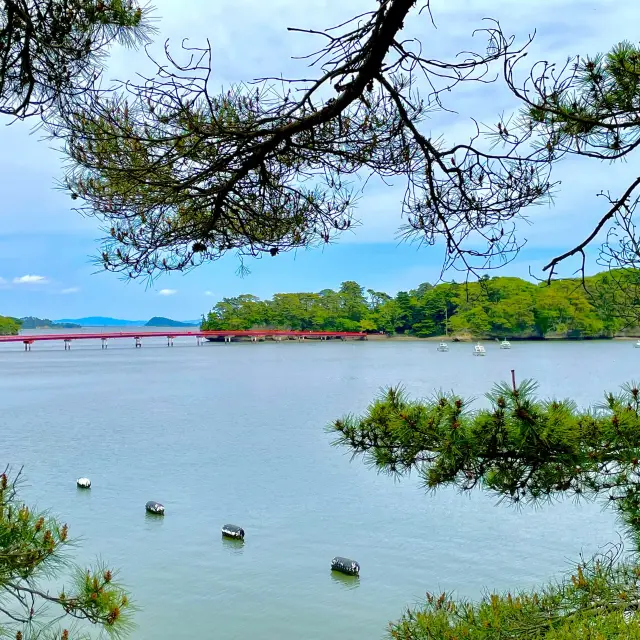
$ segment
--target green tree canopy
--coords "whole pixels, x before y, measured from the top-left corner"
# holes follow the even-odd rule
[[[472,411],[469,402],[454,394],[438,394],[427,400],[410,400],[401,388],[389,388],[360,416],[347,416],[334,422],[329,430],[337,436],[336,443],[361,456],[381,471],[401,476],[415,470],[430,490],[452,485],[463,492],[480,489],[512,503],[542,503],[555,498],[599,499],[615,510],[631,535],[637,549],[640,544],[640,391],[635,383],[625,385],[618,394],[607,393],[600,405],[582,412],[571,400],[538,399],[534,382],[524,381],[517,387],[506,384],[497,385],[487,396],[489,408]],[[457,602],[448,594],[428,595],[424,607],[410,611],[390,628],[390,637],[405,640],[451,640],[465,638],[477,640],[530,639],[566,640],[578,638],[640,638],[640,621],[636,615],[640,586],[640,568],[633,559],[622,561],[617,554],[579,563],[567,579],[537,591],[487,595],[479,603]]]
[[[328,330],[400,333],[422,337],[449,335],[457,336],[529,338],[551,336],[573,338],[611,337],[625,327],[635,327],[634,318],[623,319],[618,316],[610,300],[612,288],[603,296],[602,279],[617,277],[617,272],[607,272],[582,281],[578,279],[554,281],[550,285],[533,283],[517,278],[494,277],[464,284],[442,283],[435,286],[421,286],[410,292],[399,292],[395,297],[368,288],[366,297],[362,286],[352,281],[343,282],[338,292],[328,288],[318,293],[291,293],[275,294],[271,300],[262,300],[247,294],[233,298],[225,298],[214,307],[202,326],[206,329],[230,329],[275,328],[299,330]]]
[[[0,316],[0,335],[17,335],[19,331],[22,324],[20,320],[12,317]]]
[[[150,23],[150,8],[133,1],[113,0],[0,0],[0,113],[21,118],[45,112],[57,102],[71,100],[93,87],[103,67],[105,55],[113,42],[130,45],[148,42],[148,36],[154,31]]]
[[[257,297],[246,294],[231,298],[225,298],[220,302],[217,303],[208,315],[206,322],[203,326],[213,329],[247,330],[256,325],[263,324],[266,319],[264,305]]]

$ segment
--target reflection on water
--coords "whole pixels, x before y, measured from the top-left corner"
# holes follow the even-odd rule
[[[165,520],[166,516],[157,514],[153,514],[145,509],[144,514],[145,512],[145,520],[146,528],[150,528],[148,529],[159,527],[163,525]]]
[[[357,589],[360,585],[360,577],[347,575],[336,571],[331,571],[330,573],[332,581],[336,583],[342,587],[349,590]]]
[[[91,489],[81,488],[77,486],[76,487],[76,493],[79,499],[89,500],[91,497],[92,491]]]
[[[235,554],[242,554],[244,547],[244,540],[240,539],[235,539],[222,536],[222,543],[225,548],[231,552]]]

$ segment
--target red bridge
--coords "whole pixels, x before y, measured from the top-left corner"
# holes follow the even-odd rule
[[[144,338],[167,338],[167,346],[173,346],[175,337],[195,337],[197,346],[201,344],[203,340],[229,342],[248,339],[254,342],[264,341],[268,339],[276,341],[293,340],[328,340],[332,339],[347,340],[367,340],[367,334],[362,332],[333,332],[270,330],[206,331],[198,330],[184,331],[161,330],[163,331],[144,331],[140,332],[130,331],[113,332],[32,334],[9,336],[0,336],[0,343],[17,343],[22,342],[26,351],[30,351],[32,343],[50,341],[62,341],[66,350],[71,349],[71,343],[76,340],[100,340],[103,349],[107,348],[109,339],[126,339],[133,340],[136,348],[141,347]]]

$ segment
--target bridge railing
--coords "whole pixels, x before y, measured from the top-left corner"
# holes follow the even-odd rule
[[[62,341],[67,344],[75,340],[94,340],[129,339],[140,340],[144,338],[170,338],[185,337],[208,338],[240,338],[244,337],[261,338],[273,337],[304,338],[342,338],[365,339],[368,335],[363,332],[348,332],[334,331],[330,332],[314,331],[280,330],[191,330],[187,331],[166,329],[161,331],[111,331],[72,333],[23,334],[10,336],[0,336],[0,343],[6,343],[21,342],[27,344],[44,341]]]

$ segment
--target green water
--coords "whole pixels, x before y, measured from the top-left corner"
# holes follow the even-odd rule
[[[449,491],[426,497],[415,478],[399,482],[377,474],[332,446],[323,425],[346,412],[362,410],[381,386],[403,382],[411,393],[426,394],[439,387],[479,396],[515,368],[517,376],[540,379],[542,393],[571,396],[582,404],[599,400],[603,391],[635,376],[640,353],[629,343],[516,343],[510,352],[488,344],[486,358],[473,358],[471,345],[452,345],[449,353],[437,353],[437,343],[367,343],[207,344],[199,348],[187,339],[168,349],[161,340],[146,339],[142,350],[114,340],[106,352],[90,343],[66,353],[58,343],[36,344],[31,353],[23,353],[19,344],[0,348],[0,380],[3,459],[26,467],[26,498],[63,516],[83,544],[76,557],[84,561],[100,556],[117,566],[140,608],[134,638],[164,640],[186,637],[237,639],[369,640],[383,637],[387,622],[424,597],[425,590],[456,589],[461,596],[477,596],[485,585],[504,590],[536,584],[564,567],[582,551],[589,553],[615,538],[613,517],[596,505],[565,504],[518,512],[482,495],[461,496]],[[362,567],[359,581],[331,574],[330,561],[336,554],[356,559]],[[221,539],[220,528],[226,522],[243,526],[247,534],[244,545]],[[167,509],[164,519],[145,516],[144,505],[149,500],[161,501]],[[87,475],[94,484],[90,492],[77,491],[74,479]]]

